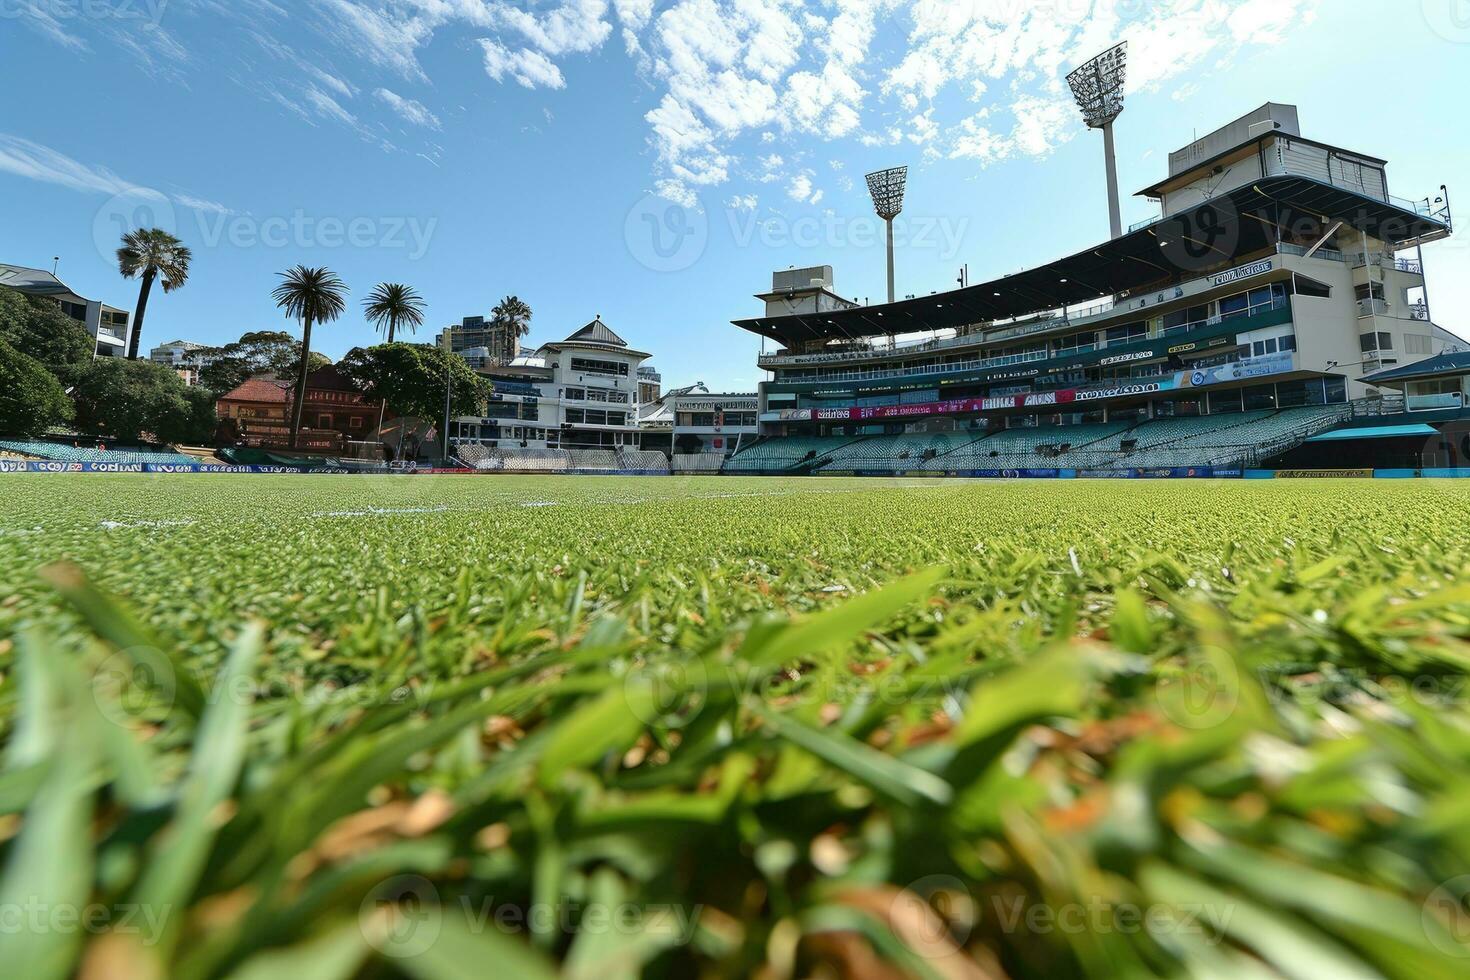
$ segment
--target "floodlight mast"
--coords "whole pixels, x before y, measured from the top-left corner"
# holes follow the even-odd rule
[[[906,179],[907,167],[903,166],[866,174],[866,180],[877,214],[886,222],[887,246],[887,295],[889,304],[895,301],[894,253],[893,220],[902,210]]]
[[[1102,129],[1104,141],[1108,202],[1112,238],[1119,238],[1122,233],[1113,127],[1114,122],[1124,109],[1124,86],[1126,79],[1127,45],[1124,41],[1074,70],[1066,77],[1088,129]]]

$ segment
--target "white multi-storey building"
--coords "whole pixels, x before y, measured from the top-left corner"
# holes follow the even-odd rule
[[[639,367],[652,355],[632,348],[598,317],[564,340],[544,344],[531,355],[515,357],[510,364],[485,370],[496,390],[484,416],[456,418],[451,431],[451,440],[500,448],[602,449],[641,448],[642,430],[639,424]]]
[[[95,300],[89,300],[77,294],[51,272],[0,263],[0,285],[30,295],[55,299],[65,314],[83,325],[94,339],[94,355],[102,357],[126,357],[128,348],[130,313]]]

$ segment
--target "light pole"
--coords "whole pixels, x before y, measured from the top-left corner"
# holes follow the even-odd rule
[[[452,380],[452,360],[446,358],[446,393],[444,419],[444,424],[441,437],[442,446],[441,463],[447,467],[448,463],[449,432]]]
[[[887,238],[887,295],[889,304],[895,301],[893,219],[901,212],[906,182],[907,166],[873,172],[865,176],[877,215],[885,221]]]
[[[1113,123],[1124,109],[1124,85],[1126,78],[1127,42],[1125,41],[1080,66],[1066,77],[1088,129],[1102,129],[1104,141],[1107,188],[1111,236],[1116,239],[1122,235],[1121,216],[1113,128]]]

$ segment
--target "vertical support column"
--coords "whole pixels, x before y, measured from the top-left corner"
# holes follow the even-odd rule
[[[1103,127],[1107,183],[1107,189],[1111,234],[1112,239],[1120,238],[1122,233],[1118,182],[1113,131],[1114,121],[1110,119]]]
[[[894,252],[894,243],[893,220],[890,216],[885,220],[887,237],[887,297],[890,304],[895,301]]]

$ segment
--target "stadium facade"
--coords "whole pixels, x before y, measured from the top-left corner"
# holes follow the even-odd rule
[[[1339,424],[1371,400],[1379,413],[1404,407],[1401,390],[1374,384],[1374,375],[1442,354],[1460,341],[1433,323],[1418,247],[1451,234],[1448,192],[1413,201],[1390,194],[1385,160],[1304,137],[1293,106],[1269,104],[1170,154],[1168,176],[1139,194],[1159,203],[1158,216],[1096,246],[1039,267],[960,289],[880,305],[858,306],[833,292],[830,266],[778,273],[762,316],[734,322],[780,346],[758,360],[770,377],[759,390],[760,443],[743,452],[743,471],[971,471],[997,467],[1255,463],[1265,452]],[[1229,440],[1208,437],[1232,429]]]

